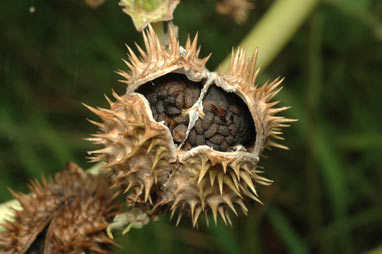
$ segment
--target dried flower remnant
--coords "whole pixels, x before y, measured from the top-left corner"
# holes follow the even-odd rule
[[[216,7],[216,11],[221,14],[227,15],[231,15],[233,19],[234,19],[236,23],[240,24],[244,23],[247,19],[249,10],[254,9],[254,3],[250,0],[217,0]]]
[[[179,0],[120,0],[119,5],[123,7],[123,11],[131,17],[135,26],[138,31],[142,31],[148,24],[156,22],[167,21],[171,21],[173,18],[173,13],[176,7],[179,3]]]
[[[184,48],[180,47],[173,28],[169,27],[169,43],[167,47],[161,45],[151,26],[143,33],[146,51],[138,47],[140,58],[128,47],[130,60],[126,62],[131,72],[118,71],[124,78],[123,82],[128,85],[126,94],[121,96],[113,92],[114,101],[107,98],[111,109],[86,107],[101,118],[101,122],[90,121],[100,128],[100,132],[91,136],[91,141],[104,147],[91,153],[93,161],[106,161],[112,177],[113,186],[126,195],[126,200],[130,206],[137,207],[151,215],[167,212],[178,213],[177,224],[184,214],[191,216],[195,227],[201,212],[205,215],[212,214],[216,224],[218,213],[225,223],[230,223],[229,210],[237,215],[236,206],[247,214],[247,209],[244,203],[247,197],[260,202],[256,190],[257,185],[269,185],[272,181],[262,177],[256,167],[263,149],[272,146],[286,149],[288,148],[273,141],[280,138],[280,128],[293,120],[274,115],[289,107],[274,108],[277,103],[270,100],[280,91],[281,79],[277,79],[260,87],[255,84],[259,70],[255,68],[257,51],[248,62],[244,50],[240,49],[233,53],[230,68],[227,72],[210,72],[204,66],[210,57],[199,58],[200,47],[197,46],[197,35],[192,41],[188,39]]]
[[[104,175],[94,176],[87,173],[73,163],[69,163],[64,171],[55,174],[55,181],[42,178],[42,184],[36,181],[32,181],[30,187],[31,195],[12,193],[22,206],[23,211],[15,211],[14,221],[8,221],[3,224],[8,231],[0,234],[0,245],[6,254],[41,253],[110,253],[110,246],[117,244],[107,237],[105,230],[116,213],[120,212],[119,207],[113,199],[113,194],[109,189],[109,181]]]
[[[85,0],[85,2],[89,7],[93,8],[97,8],[101,6],[106,0]]]

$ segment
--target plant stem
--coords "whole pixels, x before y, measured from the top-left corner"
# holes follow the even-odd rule
[[[95,175],[99,175],[102,169],[106,164],[106,162],[100,162],[96,164],[90,168],[86,170],[89,174]]]
[[[248,53],[253,52],[257,48],[259,48],[259,53],[257,63],[261,65],[263,69],[272,61],[304,22],[319,1],[320,0],[277,0],[264,15],[264,16],[249,33],[239,45],[241,47],[245,49]],[[222,62],[222,71],[228,68],[230,60],[230,56],[229,56]]]

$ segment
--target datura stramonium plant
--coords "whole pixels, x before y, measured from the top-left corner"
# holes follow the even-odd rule
[[[207,216],[212,213],[215,223],[219,214],[224,223],[232,224],[229,215],[229,209],[236,215],[238,206],[246,215],[247,211],[245,203],[246,198],[250,198],[260,203],[256,189],[258,185],[269,185],[272,181],[263,177],[257,168],[259,157],[265,148],[275,147],[288,148],[273,141],[280,138],[280,128],[293,120],[274,115],[288,107],[274,108],[277,103],[270,100],[279,92],[282,79],[277,79],[260,87],[255,84],[259,69],[255,70],[257,50],[248,62],[244,50],[240,48],[233,54],[229,70],[225,72],[211,72],[204,66],[210,57],[199,58],[200,47],[197,46],[197,35],[192,41],[188,38],[185,47],[181,47],[172,27],[168,30],[169,42],[167,46],[161,45],[153,29],[149,26],[143,34],[146,51],[137,46],[140,53],[140,58],[129,48],[129,61],[125,61],[131,71],[119,71],[127,85],[127,93],[121,96],[113,92],[114,100],[107,99],[110,105],[110,109],[87,107],[102,119],[102,122],[90,121],[99,127],[100,131],[88,140],[105,147],[91,152],[93,161],[106,161],[113,184],[119,193],[125,193],[128,205],[139,208],[151,216],[171,211],[171,217],[177,212],[179,221],[183,215],[190,215],[195,227],[201,213]]]
[[[14,196],[20,203],[23,211],[15,210],[14,221],[8,221],[3,224],[7,231],[0,234],[0,248],[7,254],[37,254],[41,253],[50,254],[110,253],[110,246],[117,244],[106,235],[105,230],[114,216],[120,212],[120,205],[114,200],[113,195],[109,187],[110,183],[104,174],[97,176],[90,175],[73,163],[69,163],[65,170],[56,174],[54,181],[43,178],[42,185],[36,181],[32,181],[30,186],[31,194],[19,194],[11,191]]]

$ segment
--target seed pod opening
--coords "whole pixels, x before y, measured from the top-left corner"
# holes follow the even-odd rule
[[[294,121],[274,115],[288,107],[274,108],[277,102],[269,102],[279,90],[279,86],[282,80],[277,79],[260,87],[255,84],[259,70],[255,68],[257,50],[248,62],[244,50],[240,49],[233,53],[230,67],[227,72],[211,72],[206,69],[205,65],[209,57],[199,58],[200,47],[197,46],[197,34],[192,41],[188,39],[184,48],[180,47],[173,28],[169,26],[169,43],[167,47],[161,45],[151,26],[143,33],[146,51],[138,47],[140,58],[128,47],[129,59],[126,63],[131,71],[119,71],[127,85],[127,93],[121,96],[114,93],[115,101],[109,99],[110,109],[87,107],[101,118],[101,122],[90,121],[100,127],[100,133],[95,134],[89,140],[97,144],[102,144],[103,148],[91,152],[93,161],[106,161],[109,172],[113,178],[113,184],[120,192],[125,194],[129,205],[143,208],[149,215],[171,211],[172,215],[178,211],[178,222],[184,214],[191,215],[194,227],[201,213],[212,214],[216,220],[218,213],[225,223],[230,223],[229,210],[236,214],[236,205],[246,214],[247,210],[244,202],[247,197],[260,202],[256,191],[257,185],[268,185],[273,182],[259,175],[263,172],[256,170],[260,155],[264,148],[272,146],[283,148],[287,148],[274,142],[273,138],[280,138],[280,127],[286,127],[285,123]]]
[[[201,90],[203,87],[203,82],[195,82],[188,80],[185,75],[171,73],[144,84],[136,92],[143,94],[150,104],[150,108],[154,119],[158,122],[162,122],[169,128],[176,146],[183,145],[182,149],[187,150],[197,146],[206,145],[217,151],[225,151],[233,150],[235,146],[240,145],[249,148],[255,139],[255,130],[253,120],[247,107],[241,99],[233,93],[229,93],[216,86],[210,86],[202,102],[204,117],[197,119],[194,126],[189,132],[187,137],[187,131],[190,124],[188,112],[191,108],[199,99]]]

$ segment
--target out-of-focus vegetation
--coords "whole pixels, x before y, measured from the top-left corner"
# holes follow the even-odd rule
[[[265,205],[249,203],[249,215],[234,218],[233,228],[221,225],[208,227],[199,222],[199,230],[193,229],[189,220],[184,219],[178,227],[165,216],[141,229],[134,229],[118,240],[125,248],[119,253],[192,253],[197,252],[222,253],[363,253],[382,246],[382,5],[379,0],[323,0],[282,51],[260,75],[261,82],[279,75],[286,77],[283,90],[278,97],[283,105],[293,105],[286,113],[288,117],[301,119],[286,131],[284,144],[290,147],[290,151],[275,150],[265,152],[268,157],[260,160],[267,177],[276,181],[272,186],[260,188],[260,195]],[[108,1],[98,9],[91,9],[81,0],[57,1],[0,1],[0,203],[12,198],[6,188],[27,192],[27,183],[30,178],[39,178],[41,174],[51,175],[64,167],[66,160],[74,161],[87,169],[86,151],[95,148],[83,139],[96,130],[86,119],[93,116],[79,103],[84,102],[90,105],[106,106],[104,94],[110,95],[112,88],[119,93],[125,92],[125,85],[116,81],[120,78],[113,71],[125,67],[121,60],[127,56],[124,44],[142,43],[141,35],[136,31],[129,17],[122,12],[116,1]],[[175,12],[175,23],[179,26],[180,38],[183,43],[188,33],[199,31],[202,57],[213,52],[208,68],[214,69],[245,36],[274,2],[267,0],[258,0],[247,22],[241,27],[227,17],[215,14],[214,1],[182,0]]]

